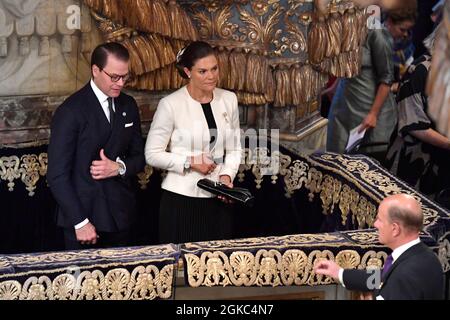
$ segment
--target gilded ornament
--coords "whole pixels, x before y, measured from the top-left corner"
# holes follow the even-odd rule
[[[36,185],[40,177],[39,173],[40,169],[40,166],[38,161],[38,157],[35,155],[23,155],[21,158],[21,170],[20,168],[21,178],[22,182],[25,184],[26,188],[29,192],[29,196],[34,196],[34,190],[36,189]]]
[[[74,276],[70,274],[63,274],[56,277],[53,281],[52,285],[52,289],[49,295],[50,300],[70,300],[72,297],[74,290],[75,290],[76,280]]]
[[[105,278],[105,284],[107,289],[107,293],[109,300],[123,300],[126,296],[127,290],[127,286],[130,281],[130,274],[127,269],[121,268],[108,271]]]
[[[283,255],[282,260],[282,274],[281,278],[284,285],[300,285],[304,283],[304,275],[307,275],[306,269],[308,261],[307,255],[303,251],[295,249],[291,249],[286,251]]]
[[[440,261],[443,268],[443,272],[445,273],[449,271],[450,271],[450,243],[448,239],[443,239],[445,240],[439,242],[438,257]]]
[[[341,267],[345,269],[355,269],[360,263],[360,257],[358,253],[354,250],[344,250],[339,252],[336,256],[335,260],[337,264]]]
[[[225,286],[230,284],[229,278],[227,274],[226,266],[228,265],[228,259],[224,253],[219,251],[211,253],[210,252],[202,254],[201,261],[205,263],[206,268],[205,275],[204,285],[210,287],[208,286],[220,285]]]
[[[87,271],[82,272],[77,279],[77,288],[81,284],[81,291],[78,296],[76,300],[84,300],[82,299],[91,300],[102,300],[102,294],[103,290],[102,289],[105,285],[104,277],[103,273],[98,270],[94,270],[93,272]],[[105,293],[104,297],[107,298],[107,296]]]
[[[9,192],[14,190],[14,180],[20,178],[21,175],[19,170],[20,160],[17,156],[11,156],[9,157],[1,157],[0,160],[0,178],[3,180],[7,180],[8,182],[8,188]]]
[[[250,252],[240,251],[234,251],[230,256],[230,265],[233,271],[230,275],[231,281],[233,285],[240,286],[244,285],[249,286],[253,284],[255,280],[256,276],[256,272],[254,272],[256,263],[255,258]]]
[[[18,299],[21,292],[21,284],[17,281],[14,280],[10,281],[0,282],[0,300],[14,300]]]
[[[147,186],[150,180],[150,178],[153,173],[153,169],[151,166],[147,165],[144,167],[144,171],[137,174],[138,180],[138,182],[140,185],[141,190],[143,190],[147,189]]]
[[[281,269],[281,255],[279,251],[273,250],[268,251],[263,249],[258,251],[255,258],[259,263],[258,275],[256,279],[256,285],[260,286],[269,285],[273,286],[273,287],[281,285],[280,273]]]

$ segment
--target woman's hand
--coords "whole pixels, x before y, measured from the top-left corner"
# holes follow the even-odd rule
[[[376,115],[373,113],[369,112],[369,113],[362,122],[358,131],[361,132],[366,129],[371,129],[376,127],[377,123],[377,115]]]
[[[210,174],[211,173],[215,170],[216,166],[215,162],[211,159],[211,156],[205,153],[202,154],[197,156],[192,156],[190,159],[191,165],[191,169],[204,175]]]
[[[233,184],[231,180],[231,177],[227,175],[221,175],[219,178],[219,182],[223,183],[224,184],[230,188],[233,188]],[[218,200],[219,199],[225,203],[233,203],[233,201],[223,196],[218,196]]]

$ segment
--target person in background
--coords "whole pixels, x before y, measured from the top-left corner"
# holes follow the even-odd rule
[[[401,39],[408,36],[408,31],[414,24],[416,14],[414,0],[410,6],[397,11],[389,11],[383,28],[369,30],[366,42],[363,47],[362,66],[360,74],[353,78],[340,80],[330,108],[327,138],[327,151],[344,154],[350,131],[357,127],[359,132],[366,131],[362,144],[368,144],[376,142],[384,142],[386,146],[366,148],[366,152],[383,159],[387,148],[387,144],[396,122],[395,105],[395,100],[391,90],[391,85],[394,79],[393,54],[393,39]]]
[[[145,148],[145,155],[148,165],[169,171],[161,184],[163,191],[160,204],[159,221],[159,239],[161,243],[178,243],[205,240],[227,239],[232,237],[232,208],[225,198],[219,201],[210,193],[199,188],[196,183],[203,178],[221,182],[231,188],[241,160],[241,152],[238,103],[234,93],[216,87],[219,77],[218,62],[213,49],[207,42],[195,41],[190,44],[177,55],[177,67],[181,76],[188,80],[188,84],[160,100],[149,132]]]
[[[348,289],[367,292],[372,292],[373,298],[380,300],[435,300],[444,298],[444,273],[439,260],[432,250],[420,241],[419,235],[423,225],[423,215],[420,204],[412,196],[404,194],[398,194],[387,197],[380,203],[376,220],[374,226],[378,229],[379,237],[379,242],[393,250],[386,260],[381,274],[377,279],[375,271],[366,270],[343,269],[333,261],[321,260],[314,267],[314,273],[330,276]]]
[[[450,188],[450,168],[448,164],[450,160],[450,139],[438,132],[428,113],[428,97],[425,92],[428,75],[431,64],[431,55],[434,46],[435,31],[426,39],[425,44],[430,52],[418,58],[408,69],[401,82],[400,90],[397,96],[398,108],[398,123],[391,140],[386,163],[391,172],[423,193],[434,198],[442,190]]]

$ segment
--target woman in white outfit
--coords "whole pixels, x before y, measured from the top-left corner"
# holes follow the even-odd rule
[[[187,85],[160,100],[149,132],[145,148],[146,161],[149,165],[169,171],[162,183],[162,193],[159,216],[159,239],[161,243],[177,243],[230,238],[232,234],[232,206],[224,199],[216,199],[212,194],[197,187],[197,182],[203,178],[219,181],[231,187],[240,164],[241,154],[239,119],[237,98],[234,93],[216,87],[219,77],[218,61],[211,46],[205,42],[197,41],[191,43],[177,55],[177,69],[182,77],[189,80]]]

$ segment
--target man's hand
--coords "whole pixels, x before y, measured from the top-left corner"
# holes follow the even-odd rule
[[[334,261],[326,260],[320,260],[314,267],[314,273],[329,276],[336,280],[339,280],[339,273],[340,267]]]
[[[98,236],[95,229],[94,225],[89,222],[84,226],[82,228],[78,229],[75,230],[77,240],[82,244],[93,244],[93,245],[97,243]]]
[[[90,168],[90,172],[93,179],[98,180],[104,179],[116,176],[119,174],[119,165],[118,163],[107,158],[104,153],[104,149],[100,149],[100,156],[101,160],[95,161],[93,161]]]

